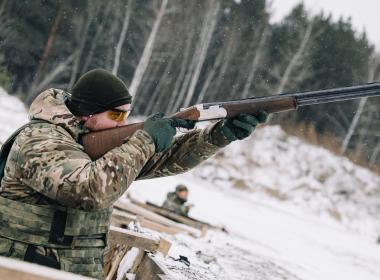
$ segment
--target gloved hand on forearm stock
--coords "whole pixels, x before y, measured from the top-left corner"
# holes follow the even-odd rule
[[[185,120],[173,117],[169,118],[165,117],[163,113],[158,113],[149,117],[144,123],[143,129],[151,136],[154,142],[156,148],[156,152],[162,152],[169,148],[176,133],[176,128],[180,127],[188,129],[193,129],[195,125],[195,121]]]
[[[216,145],[220,146],[224,146],[233,141],[237,140],[241,140],[249,136],[254,130],[258,124],[266,122],[268,115],[266,112],[262,112],[257,115],[259,116],[254,116],[247,114],[240,114],[230,119],[227,119],[221,122],[216,126],[211,134],[212,142]]]

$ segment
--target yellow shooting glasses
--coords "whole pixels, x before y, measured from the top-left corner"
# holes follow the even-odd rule
[[[119,109],[113,108],[115,109],[110,109],[107,114],[108,118],[114,121],[118,122],[125,121],[129,115],[131,111],[131,109],[125,110]]]

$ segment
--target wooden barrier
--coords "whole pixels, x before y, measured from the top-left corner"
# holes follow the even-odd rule
[[[142,249],[153,252],[157,251],[161,253],[166,256],[171,246],[170,242],[162,238],[155,239],[145,234],[139,233],[129,230],[112,226],[111,226],[109,231],[108,238],[109,243],[114,244],[118,244],[125,245],[129,247],[134,247]]]
[[[3,280],[91,280],[95,280],[92,278],[86,277],[67,272],[62,271],[31,263],[26,262],[14,259],[4,257],[0,257],[0,279]]]
[[[143,203],[129,196],[130,201],[134,204],[139,206],[145,209],[153,212],[160,215],[177,222],[182,223],[187,225],[198,229],[204,232],[208,229],[216,229],[225,231],[224,227],[212,225],[206,222],[201,221],[193,218],[180,215],[177,214],[171,211],[154,204],[150,202]]]
[[[175,222],[171,220],[144,208],[133,203],[126,199],[121,199],[114,203],[114,208],[132,213],[136,215],[141,216],[149,220],[175,229],[181,232],[186,233],[194,237],[201,237],[202,232],[192,227],[186,225]]]
[[[145,218],[141,216],[131,214],[121,210],[115,209],[114,209],[112,214],[111,225],[118,227],[125,228],[132,222],[138,222],[142,227],[146,228],[160,232],[172,235],[174,235],[182,231],[173,227],[154,222]]]

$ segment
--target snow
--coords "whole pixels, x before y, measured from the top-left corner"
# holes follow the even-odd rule
[[[1,122],[0,131],[0,143],[4,142],[11,133],[28,121],[27,113],[24,105],[18,98],[8,95],[3,88],[0,87],[0,118]]]
[[[132,268],[134,262],[138,256],[139,254],[139,249],[137,248],[131,248],[133,249],[129,250],[125,256],[120,264],[120,268],[117,273],[117,280],[122,280],[127,271]],[[130,275],[128,279],[132,278],[131,277]]]
[[[346,158],[334,155],[325,149],[308,144],[295,137],[289,136],[278,126],[268,126],[257,131],[253,137],[241,143],[233,143],[219,155],[194,171],[194,175],[202,178],[223,189],[229,189],[231,185],[250,193],[255,192],[255,196],[265,199],[271,198],[289,205],[297,205],[305,211],[313,212],[327,221],[336,220],[348,227],[374,238],[380,234],[380,227],[376,221],[380,210],[380,177],[366,169],[354,164]]]
[[[168,191],[172,191],[178,183],[185,183],[190,190],[189,202],[195,204],[190,216],[218,225],[224,225],[229,233],[211,230],[202,238],[195,238],[181,234],[174,236],[159,234],[173,243],[167,258],[159,254],[155,257],[167,266],[177,279],[300,279],[304,280],[325,279],[380,279],[380,246],[375,242],[380,230],[378,223],[379,207],[379,176],[323,149],[306,143],[300,139],[288,135],[277,126],[269,126],[258,129],[248,140],[230,145],[219,154],[192,171],[178,176],[134,182],[130,189],[130,195],[137,200],[162,204]],[[0,90],[0,116],[2,123],[0,130],[1,142],[27,120],[26,111],[21,102]],[[128,270],[137,253],[137,249],[129,253],[119,272]],[[180,255],[187,257],[191,263],[189,267],[178,260]]]
[[[136,182],[130,190],[132,196],[140,200],[147,200],[159,204],[164,200],[166,192],[173,189],[177,183],[185,181],[190,190],[190,202],[196,203],[192,216],[217,224],[224,224],[228,230],[229,234],[211,231],[204,239],[194,239],[185,235],[165,236],[174,244],[168,255],[176,259],[181,255],[188,257],[192,265],[188,268],[184,265],[169,258],[161,260],[179,277],[185,275],[184,279],[371,279],[380,279],[380,247],[371,239],[364,235],[348,230],[340,223],[327,222],[322,218],[306,212],[301,208],[288,205],[258,196],[231,189],[221,189],[191,174],[181,176]]]

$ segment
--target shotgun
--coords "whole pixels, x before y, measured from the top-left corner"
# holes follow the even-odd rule
[[[172,116],[179,118],[197,121],[203,121],[218,120],[227,118],[231,118],[241,113],[254,115],[264,111],[268,113],[274,113],[295,110],[299,107],[334,102],[343,101],[367,97],[380,96],[380,82],[352,86],[305,92],[280,94],[279,95],[263,97],[253,97],[237,100],[199,104],[181,110]],[[83,145],[86,153],[94,160],[98,159],[110,150],[121,145],[126,137],[131,136],[136,131],[143,128],[143,122],[140,122],[119,127],[92,132],[81,135],[79,142]]]

